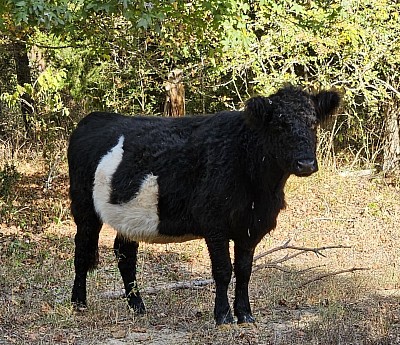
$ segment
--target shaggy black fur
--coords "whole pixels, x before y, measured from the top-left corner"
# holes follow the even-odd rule
[[[239,323],[254,322],[249,302],[248,287],[254,250],[261,239],[276,226],[277,215],[284,206],[284,186],[289,175],[307,176],[318,170],[316,159],[316,126],[337,110],[340,99],[336,92],[326,91],[313,95],[293,87],[287,87],[268,97],[256,97],[249,100],[243,112],[223,112],[212,115],[179,118],[127,117],[118,114],[102,113],[92,113],[81,121],[71,137],[68,153],[70,184],[71,208],[77,226],[75,260],[76,274],[71,301],[78,306],[86,306],[86,279],[88,270],[94,268],[98,260],[97,245],[102,222],[94,209],[92,192],[95,172],[100,159],[116,144],[121,135],[125,137],[123,159],[113,177],[110,202],[116,204],[126,203],[135,196],[145,176],[150,173],[158,177],[159,192],[158,213],[160,222],[158,230],[160,234],[175,236],[190,234],[205,238],[210,254],[216,287],[216,293],[214,314],[217,324],[230,323],[234,321],[226,294],[233,271],[229,253],[229,241],[233,240],[235,244],[234,270],[236,277],[234,312]],[[138,244],[134,238],[129,239],[116,236],[115,251],[119,258],[119,267],[124,283],[129,305],[140,313],[144,312],[144,305],[136,286],[136,259]]]

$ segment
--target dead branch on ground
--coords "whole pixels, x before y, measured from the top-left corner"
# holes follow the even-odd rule
[[[306,281],[298,285],[297,288],[301,288],[313,282],[315,282],[323,279],[329,277],[345,273],[349,273],[357,271],[365,270],[369,270],[369,268],[359,267],[352,267],[354,268],[340,270],[338,271],[322,274],[312,279]]]
[[[283,245],[273,248],[254,257],[253,263],[260,259],[275,252],[288,249],[292,250],[296,250],[298,252],[291,254],[287,254],[284,256],[275,260],[263,264],[255,265],[253,268],[253,272],[266,268],[272,268],[287,272],[281,265],[281,264],[290,260],[298,256],[311,252],[318,256],[326,257],[327,256],[321,252],[325,250],[336,249],[347,249],[351,247],[349,246],[338,245],[318,247],[317,248],[294,246],[289,244],[291,240],[289,238]]]
[[[166,289],[169,290],[191,289],[196,289],[204,287],[213,283],[215,281],[212,279],[195,279],[197,280],[185,281],[177,282],[173,283],[163,284],[157,286],[145,288],[143,291],[148,294],[156,294],[161,291]]]
[[[319,257],[327,257],[322,251],[333,249],[345,249],[352,248],[349,246],[339,245],[325,246],[313,248],[314,247],[305,247],[290,245],[290,239],[283,244],[273,248],[254,257],[253,262],[253,273],[263,269],[273,268],[288,273],[294,273],[281,265],[298,256],[308,253],[313,253]],[[205,287],[214,283],[214,279],[194,279],[196,280],[182,281],[172,283],[160,284],[152,287],[148,287],[141,290],[142,293],[152,294],[156,294],[164,290],[198,289]],[[368,270],[368,268],[358,267],[352,267],[354,268],[340,270],[338,271],[321,274],[298,285],[297,288],[301,288],[313,282],[318,281],[333,276],[341,274],[364,270]],[[255,265],[254,263],[260,259],[282,250],[292,250],[297,252],[290,254],[288,253],[281,257],[261,264]],[[118,291],[108,291],[102,294],[104,297],[111,298],[120,298],[124,296],[123,290]],[[306,268],[295,273],[302,274],[313,270],[321,267],[324,265],[320,265]]]

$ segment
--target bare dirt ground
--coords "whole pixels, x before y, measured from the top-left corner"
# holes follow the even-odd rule
[[[146,316],[136,317],[127,307],[120,295],[122,284],[112,250],[114,231],[105,227],[101,234],[101,261],[98,269],[89,275],[88,310],[80,313],[74,312],[69,301],[73,277],[73,246],[74,226],[69,217],[66,176],[62,174],[53,180],[51,188],[43,189],[44,173],[37,167],[18,167],[22,174],[9,202],[1,204],[0,239],[0,344],[102,344],[111,345],[144,344],[148,345],[215,344],[400,344],[400,227],[400,194],[398,180],[358,177],[342,177],[335,172],[322,171],[307,179],[290,178],[286,191],[288,208],[280,214],[277,228],[260,243],[256,253],[263,253],[290,240],[291,245],[302,247],[318,247],[339,245],[351,247],[323,251],[324,256],[309,252],[284,262],[276,268],[260,268],[253,274],[251,284],[251,303],[257,322],[254,326],[215,327],[213,319],[214,284],[199,288],[172,290],[167,284],[198,279],[211,279],[210,264],[204,241],[199,240],[180,244],[158,245],[142,245],[139,260],[139,279],[147,309]],[[264,265],[299,251],[286,249],[278,251],[258,260],[255,265]],[[353,268],[367,268],[368,270],[340,273]],[[232,298],[234,282],[230,290]]]

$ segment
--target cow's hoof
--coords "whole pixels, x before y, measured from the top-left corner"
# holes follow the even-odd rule
[[[217,317],[216,320],[216,324],[218,327],[221,326],[226,325],[230,325],[234,323],[234,319],[231,313],[227,313],[229,314],[224,315],[221,317]]]
[[[244,315],[238,316],[238,324],[243,325],[253,324],[255,323],[255,319],[251,314],[248,314]]]
[[[132,302],[130,301],[128,304],[129,308],[136,314],[141,315],[145,314],[146,310],[145,306],[143,302],[144,301],[140,301]]]
[[[84,302],[80,302],[76,301],[78,302],[72,302],[73,310],[77,312],[83,312],[87,310],[87,304]]]

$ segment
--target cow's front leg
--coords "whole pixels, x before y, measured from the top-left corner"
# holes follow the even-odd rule
[[[238,320],[238,323],[253,323],[256,321],[252,315],[249,300],[248,287],[252,269],[252,265],[254,253],[254,249],[243,248],[239,245],[235,243],[234,250],[235,248],[235,255],[234,270],[236,278],[235,295],[234,308],[234,312]]]
[[[214,312],[214,317],[217,325],[233,323],[233,318],[230,306],[229,305],[227,293],[232,274],[232,266],[229,253],[229,240],[223,239],[208,238],[206,241],[210,256],[212,268],[212,272],[216,287],[216,292]]]

